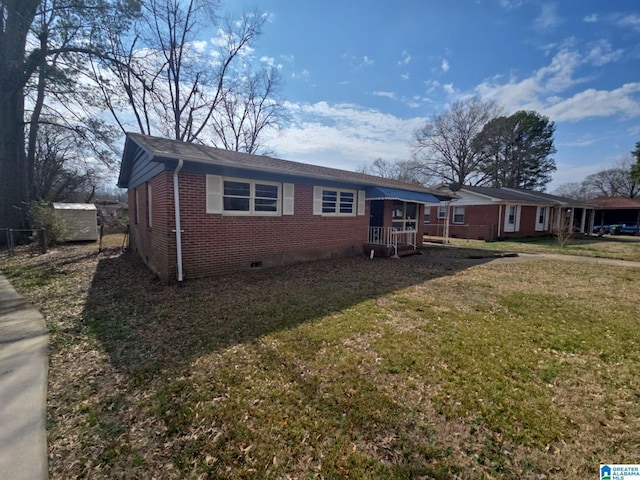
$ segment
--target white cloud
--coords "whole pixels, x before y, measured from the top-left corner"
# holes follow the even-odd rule
[[[601,40],[589,46],[591,47],[587,55],[586,60],[596,66],[601,66],[616,61],[622,57],[623,53],[622,49],[613,50],[611,44],[606,40]]]
[[[366,56],[359,57],[346,53],[342,54],[342,58],[349,61],[351,67],[358,68],[369,67],[374,65],[374,60],[365,55]]]
[[[448,83],[450,84],[444,84],[443,87],[444,90],[447,94],[452,95],[456,92],[456,91],[452,83]]]
[[[383,91],[376,91],[372,92],[372,95],[380,97],[382,97],[390,99],[395,100],[397,97],[395,92]]]
[[[524,0],[500,0],[500,3],[502,7],[509,9],[520,7],[524,2]]]
[[[594,13],[595,14],[588,15],[583,18],[583,21],[587,23],[594,23],[598,22],[599,18],[598,14]]]
[[[637,116],[640,112],[640,101],[638,97],[640,90],[640,82],[626,84],[619,88],[610,91],[590,89],[585,90],[553,105],[548,105],[545,109],[545,114],[554,120],[561,121],[575,121],[590,117],[607,117],[615,115],[620,115],[630,118]]]
[[[295,79],[299,78],[305,80],[305,81],[309,79],[310,75],[310,72],[306,69],[304,69],[298,73],[294,72],[292,72],[291,77]]]
[[[393,115],[351,104],[330,104],[326,102],[319,102],[312,104],[301,104],[285,103],[293,120],[291,125],[284,128],[282,135],[268,139],[266,145],[283,158],[350,170],[354,170],[364,162],[373,160],[380,157],[392,160],[410,158],[410,145],[415,129],[422,125],[427,119],[419,117],[408,119],[401,119]]]
[[[503,84],[497,83],[501,80],[501,76],[485,81],[476,87],[476,91],[481,97],[496,101],[510,111],[515,111],[519,109],[526,109],[541,110],[544,105],[543,98],[563,92],[585,80],[572,77],[575,71],[582,61],[581,57],[577,52],[562,50],[553,57],[550,64],[541,68],[535,72],[530,77],[519,80],[513,78],[508,82]]]
[[[205,41],[193,41],[192,44],[195,51],[201,54],[204,53],[205,50],[209,42]]]
[[[542,9],[540,14],[534,21],[534,25],[537,29],[542,30],[550,30],[561,24],[561,20],[557,13],[557,5],[553,3],[546,3],[542,5]]]
[[[448,60],[444,59],[443,59],[441,63],[441,70],[445,73],[449,71],[450,67]]]
[[[400,74],[402,75],[400,76],[402,80],[409,80],[411,78],[409,73],[402,73],[404,74]]]
[[[640,14],[633,13],[635,14],[630,14],[619,18],[618,23],[620,26],[633,28],[634,29],[640,31]]]
[[[600,65],[617,60],[623,53],[619,50],[613,50],[608,42],[602,41],[595,44],[583,55],[576,51],[565,49],[557,53],[548,65],[541,68],[528,77],[520,79],[512,78],[505,84],[500,76],[487,80],[476,87],[475,93],[486,100],[494,100],[505,107],[507,113],[522,109],[539,111],[554,121],[575,121],[587,118],[608,117],[619,115],[629,118],[640,116],[640,82],[628,83],[612,90],[600,90],[589,88],[575,93],[575,88],[589,80],[575,76],[576,70],[585,64]]]
[[[398,65],[406,65],[410,63],[412,58],[410,54],[405,50],[402,53],[402,58],[399,62],[398,60]]]
[[[365,67],[372,66],[374,63],[374,61],[367,56],[363,56],[362,59],[361,63],[357,66],[361,67]]]
[[[574,139],[569,141],[557,142],[556,145],[560,147],[584,147],[589,146],[597,142],[599,140],[590,134],[586,134]]]

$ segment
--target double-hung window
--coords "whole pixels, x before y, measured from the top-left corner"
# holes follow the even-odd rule
[[[348,215],[354,215],[355,191],[337,190],[326,189],[328,190],[322,190],[322,213],[325,214]]]
[[[314,214],[326,216],[352,216],[364,214],[364,205],[365,197],[364,191],[359,192],[355,190],[351,190],[323,187],[314,187]]]
[[[280,189],[278,184],[239,180],[230,180],[224,179],[223,184],[223,211],[237,214],[260,215],[275,215],[279,214],[279,195]]]
[[[456,224],[463,224],[464,222],[464,207],[459,206],[455,206],[457,207],[454,207],[453,216],[453,223]]]
[[[281,215],[283,201],[285,202],[285,215],[293,214],[293,184],[284,184],[285,195],[283,200],[283,184],[273,182],[221,177],[214,175],[207,175],[207,213],[220,213],[228,215],[235,215],[276,216]]]

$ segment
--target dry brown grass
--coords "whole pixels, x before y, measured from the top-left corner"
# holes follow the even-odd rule
[[[397,260],[342,259],[187,282],[183,287],[161,285],[135,258],[117,251],[123,237],[112,237],[111,249],[98,255],[96,245],[64,246],[41,256],[1,257],[0,268],[43,313],[51,331],[48,419],[51,478],[587,478],[595,475],[599,462],[635,462],[640,438],[640,389],[635,373],[640,365],[640,335],[637,324],[640,295],[636,268],[506,258],[469,260],[459,249],[432,249],[421,256]]]

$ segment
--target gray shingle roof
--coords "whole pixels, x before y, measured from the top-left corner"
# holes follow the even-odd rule
[[[527,203],[558,205],[581,205],[584,203],[574,199],[552,195],[547,193],[524,189],[500,187],[501,188],[483,187],[462,186],[461,190],[486,196],[503,201],[509,201]]]
[[[153,156],[155,160],[159,161],[183,159],[184,161],[215,165],[219,165],[288,175],[347,182],[367,186],[380,186],[433,194],[440,198],[446,197],[450,198],[454,196],[445,194],[417,185],[360,173],[280,159],[263,155],[256,155],[226,150],[193,143],[187,143],[169,139],[128,132],[122,161],[119,184],[126,185],[128,176],[139,149],[143,149],[147,154]]]

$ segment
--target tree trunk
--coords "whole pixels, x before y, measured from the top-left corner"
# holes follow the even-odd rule
[[[25,60],[26,54],[26,39],[40,0],[6,0],[0,7],[0,11],[2,15],[0,35],[0,108],[0,228],[25,228],[27,224],[27,212],[29,197],[28,172],[25,153],[24,122],[24,89],[27,79]]]

